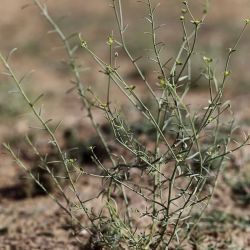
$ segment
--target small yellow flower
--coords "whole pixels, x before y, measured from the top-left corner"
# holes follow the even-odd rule
[[[225,71],[224,74],[225,77],[228,77],[230,75],[230,71]]]
[[[112,36],[109,36],[108,39],[107,43],[110,47],[114,42],[114,40]]]

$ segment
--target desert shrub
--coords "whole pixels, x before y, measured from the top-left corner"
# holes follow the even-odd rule
[[[69,41],[76,36],[66,36],[50,15],[46,7],[38,0],[33,1],[61,40],[68,55],[68,63],[74,77],[73,82],[96,134],[95,141],[84,143],[74,141],[74,134],[70,129],[63,134],[68,144],[66,149],[61,146],[55,135],[60,123],[56,125],[51,124],[51,120],[44,120],[39,104],[43,94],[32,101],[22,88],[22,79],[18,78],[8,62],[12,52],[7,57],[1,56],[1,60],[7,71],[6,73],[13,81],[21,95],[50,138],[49,143],[56,155],[51,165],[46,161],[47,156],[41,156],[34,143],[28,141],[35,154],[41,157],[40,174],[29,169],[8,144],[4,147],[9,151],[20,166],[25,169],[39,187],[45,192],[78,224],[82,231],[89,234],[89,241],[86,245],[86,249],[166,249],[171,247],[180,249],[192,233],[203,214],[212,197],[217,180],[227,156],[247,143],[249,137],[242,138],[243,142],[236,142],[231,140],[234,130],[234,121],[230,117],[230,104],[223,99],[224,88],[230,73],[230,61],[249,22],[245,19],[245,24],[234,45],[228,51],[224,71],[216,74],[214,60],[202,54],[203,68],[200,80],[208,82],[208,103],[200,109],[190,106],[187,98],[192,84],[192,61],[198,39],[198,34],[205,20],[208,9],[208,1],[199,20],[195,19],[187,1],[183,1],[183,6],[179,20],[183,34],[183,40],[175,59],[169,60],[164,52],[165,43],[158,41],[157,32],[163,27],[157,24],[157,6],[150,0],[143,2],[141,6],[147,10],[146,22],[149,26],[148,34],[151,40],[150,51],[148,55],[136,57],[131,53],[126,40],[126,25],[124,19],[122,0],[112,0],[111,4],[117,25],[117,31],[110,34],[105,44],[109,57],[107,61],[97,55],[83,35],[79,34],[79,43],[76,47]],[[79,62],[76,56],[79,50],[93,59],[106,79],[106,86],[103,82],[95,84],[105,90],[104,96],[99,96],[94,88],[87,85],[80,73]],[[124,55],[135,69],[137,77],[142,82],[147,98],[147,102],[142,97],[136,86],[121,73],[119,67],[120,52]],[[85,198],[82,194],[81,179],[89,177],[100,187],[98,192],[91,197]],[[132,122],[123,106],[118,106],[112,91],[113,86],[126,97],[126,109],[136,114],[138,122]],[[149,82],[140,66],[139,60],[144,60],[153,66],[155,79]],[[109,125],[102,128],[95,120],[95,110],[101,111]],[[49,177],[54,186],[53,189],[40,179],[41,172],[44,177]],[[94,207],[93,202],[101,197],[101,207]],[[55,188],[61,194],[62,200],[52,193]],[[87,168],[85,163],[96,165],[95,170]],[[64,185],[68,185],[72,193],[65,192]],[[77,147],[79,152],[75,153],[68,149]],[[84,220],[79,217],[79,213],[84,216]],[[60,170],[54,170],[55,164]]]

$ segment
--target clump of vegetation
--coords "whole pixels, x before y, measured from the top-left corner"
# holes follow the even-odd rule
[[[73,129],[66,129],[64,132],[63,136],[65,141],[65,147],[68,151],[68,157],[72,159],[77,159],[80,165],[84,164],[88,164],[93,163],[93,158],[94,154],[100,161],[102,161],[106,158],[107,158],[106,150],[98,136],[91,137],[84,141],[79,139],[77,135],[77,131]]]
[[[244,179],[244,177],[242,178],[231,185],[232,197],[232,198],[236,203],[237,204],[244,206],[249,206],[250,204],[250,179],[246,177]]]
[[[237,228],[241,228],[245,231],[249,230],[249,217],[245,216],[238,216],[215,209],[205,214],[201,220],[197,228],[196,228],[191,236],[191,241],[193,246],[197,249],[219,249],[217,248],[226,249],[243,249],[238,246],[235,242],[232,237],[232,231]],[[230,232],[230,234],[227,233]]]
[[[249,22],[245,19],[245,24],[234,45],[228,51],[224,71],[216,74],[214,60],[204,54],[202,58],[204,64],[203,81],[207,81],[208,89],[208,103],[199,110],[190,107],[186,98],[192,83],[192,61],[198,39],[198,35],[208,12],[208,0],[199,19],[195,18],[188,2],[184,0],[179,21],[182,28],[183,40],[174,60],[169,60],[164,52],[165,43],[158,40],[157,32],[162,26],[158,25],[157,16],[158,5],[154,5],[151,0],[144,1],[142,7],[147,10],[146,21],[149,27],[147,33],[151,40],[150,55],[135,57],[130,51],[126,38],[127,27],[124,18],[123,4],[121,0],[112,0],[111,3],[117,26],[116,32],[109,35],[106,44],[108,59],[103,59],[95,53],[85,36],[79,34],[79,47],[71,46],[70,39],[75,36],[66,36],[50,15],[46,7],[38,0],[33,0],[62,42],[68,55],[68,63],[72,71],[74,87],[77,91],[95,132],[94,140],[82,143],[76,139],[72,130],[64,132],[67,147],[66,151],[60,144],[55,134],[60,124],[55,125],[43,117],[39,104],[43,94],[33,100],[27,95],[21,84],[24,79],[19,80],[9,63],[9,57],[0,56],[2,62],[21,95],[49,137],[49,143],[56,155],[50,163],[42,158],[40,166],[30,170],[7,143],[4,147],[9,151],[19,165],[26,170],[40,188],[45,192],[84,230],[90,235],[90,241],[86,244],[93,249],[154,249],[181,248],[199,222],[212,197],[220,173],[227,155],[247,144],[249,138],[246,134],[241,143],[232,141],[234,126],[233,120],[226,122],[225,116],[230,114],[230,105],[222,99],[227,80],[230,76],[230,61]],[[80,74],[79,62],[76,55],[80,49],[95,62],[100,71],[106,78],[106,95],[98,96],[94,88],[87,85]],[[155,108],[150,107],[140,96],[135,85],[119,70],[120,50],[124,54],[135,70]],[[122,106],[118,107],[112,95],[113,84],[125,96],[127,109],[134,110],[144,127],[131,124]],[[84,177],[95,178],[102,186],[98,193],[86,199],[80,195],[79,182]],[[114,154],[103,129],[95,120],[95,111],[100,111],[110,124],[104,131],[110,131],[119,148]],[[154,65],[155,80],[150,83],[139,64],[140,60],[147,60]],[[52,187],[47,181],[48,176],[53,183],[56,189],[63,199],[59,199],[52,193]],[[65,193],[61,179],[66,179],[72,194]],[[92,202],[100,197],[103,199],[99,208],[93,207]],[[85,166],[94,162],[97,172],[90,172]],[[76,215],[79,211],[85,216],[88,222],[83,223]],[[38,156],[39,151],[34,144],[29,143]],[[72,150],[75,146],[79,149],[75,155]],[[147,135],[147,140],[141,140],[141,135]],[[75,158],[83,164],[80,168]],[[207,182],[210,188],[203,188]],[[104,89],[102,81],[100,87]],[[33,190],[29,195],[33,196]]]
[[[56,185],[55,180],[61,186],[65,185],[66,180],[65,179],[65,172],[61,165],[60,161],[58,161],[57,155],[51,152],[42,158],[36,159],[33,165],[29,171],[29,175],[27,177],[27,173],[22,174],[19,176],[20,186],[25,197],[33,197],[39,195],[45,195],[49,193],[53,193],[56,189]]]

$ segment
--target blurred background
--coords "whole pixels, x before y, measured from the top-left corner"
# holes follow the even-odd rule
[[[26,80],[29,93],[35,96],[39,93],[45,92],[45,102],[50,108],[45,112],[57,119],[65,118],[70,121],[80,109],[75,96],[64,94],[70,87],[71,73],[64,61],[66,57],[61,43],[55,34],[49,32],[51,28],[45,19],[41,17],[38,9],[32,5],[32,1],[22,0],[17,2],[13,0],[2,0],[0,8],[0,26],[1,36],[0,45],[1,53],[6,55],[14,48],[18,48],[11,62],[19,75],[35,70]],[[193,79],[197,78],[202,70],[202,56],[206,55],[214,59],[218,73],[223,70],[228,49],[233,45],[244,24],[244,19],[249,17],[250,5],[247,0],[234,1],[230,0],[222,0],[220,1],[211,1],[207,18],[199,33],[195,60],[193,60]],[[116,36],[116,25],[113,11],[109,5],[109,1],[84,1],[77,0],[73,2],[66,0],[59,1],[46,1],[50,13],[66,34],[81,33],[98,55],[107,60],[108,55],[108,48],[106,44],[107,38],[113,31]],[[227,93],[234,96],[232,101],[237,103],[237,115],[247,122],[248,105],[244,100],[248,99],[250,87],[249,85],[250,73],[248,66],[250,51],[248,46],[250,34],[247,29],[231,62],[232,73],[228,82]],[[147,57],[147,51],[151,45],[151,39],[145,32],[149,31],[150,27],[145,19],[147,12],[146,8],[142,3],[129,0],[125,0],[124,5],[124,21],[128,26],[126,37],[128,46],[133,55]],[[166,43],[165,58],[175,57],[181,44],[183,34],[179,18],[183,6],[182,1],[170,1],[161,1],[161,5],[157,12],[157,24],[165,24],[157,34],[158,40]],[[1,77],[0,107],[1,131],[4,131],[4,124],[24,112],[24,105],[19,105],[17,96],[6,95],[6,91],[12,90],[7,78]],[[78,50],[77,55],[80,63],[85,70],[84,79],[87,85],[99,84],[102,79],[102,75],[97,73],[99,69],[83,50]],[[191,9],[197,20],[201,17],[205,1],[199,0],[190,2]],[[120,60],[121,68],[128,76],[137,77],[131,64],[126,61],[126,57],[121,54]],[[152,65],[146,60],[142,60],[142,70],[152,72]],[[204,89],[204,83],[194,84],[197,91]],[[77,36],[69,41],[79,44],[79,40]],[[19,117],[16,126],[28,117]],[[69,113],[66,118],[64,112]]]
[[[87,122],[87,118],[82,112],[82,107],[76,92],[66,93],[73,86],[70,82],[72,78],[69,68],[65,62],[67,58],[62,46],[61,42],[53,32],[49,32],[51,28],[45,19],[40,15],[40,11],[33,5],[31,0],[1,0],[0,7],[0,52],[5,55],[14,48],[19,48],[11,57],[10,63],[20,77],[33,69],[33,74],[28,76],[23,86],[29,95],[34,98],[42,92],[45,96],[43,102],[44,115],[57,121],[63,120],[63,127],[75,126],[80,123]],[[243,19],[250,18],[250,0],[224,0],[216,1],[212,0],[207,17],[199,33],[192,75],[197,78],[202,70],[202,57],[207,56],[214,59],[219,77],[225,63],[228,48],[232,47],[245,23]],[[108,0],[104,1],[96,0],[49,0],[45,2],[51,15],[67,36],[78,32],[87,40],[90,47],[102,58],[107,59],[108,55],[107,37],[113,32],[117,37],[117,29],[113,11]],[[250,29],[247,29],[231,62],[230,68],[231,72],[226,90],[225,99],[230,99],[235,117],[241,127],[249,132],[250,116],[249,110],[250,86],[250,72],[249,68],[250,52]],[[0,142],[13,139],[13,135],[20,137],[30,131],[30,127],[36,124],[20,96],[13,93],[14,87],[10,79],[1,74],[0,79]],[[214,206],[220,206],[222,212],[226,207],[231,217],[229,219],[220,213],[214,216],[228,219],[228,227],[223,232],[222,241],[230,239],[236,246],[243,247],[250,246],[249,229],[250,222],[249,203],[250,187],[243,191],[247,201],[243,208],[237,205],[236,198],[230,198],[230,187],[222,185],[218,192]],[[149,31],[150,27],[146,21],[147,9],[142,3],[132,0],[124,0],[124,21],[128,26],[126,35],[127,43],[133,55],[147,57],[150,46],[150,38],[145,32]],[[158,24],[165,24],[158,33],[158,39],[165,42],[167,46],[164,52],[167,58],[175,57],[182,42],[182,30],[179,18],[183,7],[182,1],[171,0],[167,1],[162,0],[156,15]],[[99,95],[103,94],[103,75],[99,73],[99,68],[83,50],[79,49],[77,53],[77,59],[84,69],[82,76],[86,85],[95,87]],[[8,155],[1,149],[0,174],[0,186],[3,187],[14,183],[17,169]],[[0,217],[0,242],[12,238],[4,234],[3,226],[14,220],[12,214],[6,217],[6,213],[13,210],[19,211],[20,203],[3,199],[0,209],[3,207],[5,214],[4,218]],[[139,79],[125,55],[121,53],[119,57],[122,72],[131,81],[140,87]],[[199,80],[193,86],[193,93],[191,102],[198,105],[206,100],[206,84]],[[248,151],[244,150],[236,160],[241,169],[237,171],[239,180],[249,169],[249,160]],[[191,0],[190,7],[194,15],[198,20],[202,15],[205,1],[199,0]],[[140,65],[154,84],[157,78],[154,73],[154,66],[145,60]],[[25,212],[31,210],[26,214],[34,213],[32,202],[24,201]],[[227,233],[234,227],[232,221],[241,221],[232,234]],[[79,44],[78,35],[69,40],[74,44]],[[223,193],[228,195],[222,201],[217,197],[221,197]],[[52,206],[50,202],[43,199],[43,203]],[[5,71],[0,64],[0,72]],[[215,242],[220,232],[213,238]],[[192,26],[188,25],[189,33]],[[101,122],[103,117],[97,117]],[[17,212],[15,218],[20,218]],[[119,93],[115,96],[119,98]],[[43,208],[39,208],[44,212]]]

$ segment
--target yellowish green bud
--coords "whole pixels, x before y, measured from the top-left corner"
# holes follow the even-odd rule
[[[187,13],[187,9],[183,8],[181,11],[182,13],[183,14]]]
[[[203,21],[199,20],[192,20],[191,23],[195,24],[197,26]]]
[[[228,77],[230,75],[230,71],[225,71],[224,74],[225,77]]]
[[[107,43],[110,47],[114,42],[114,40],[112,36],[109,36],[108,39]]]
[[[204,56],[203,55],[203,60],[207,63],[211,63],[213,60],[214,59]]]
[[[176,60],[176,65],[180,66],[181,65],[184,63],[180,62],[182,61]]]
[[[166,79],[162,76],[158,76],[159,83],[160,87],[165,87],[167,83]]]

